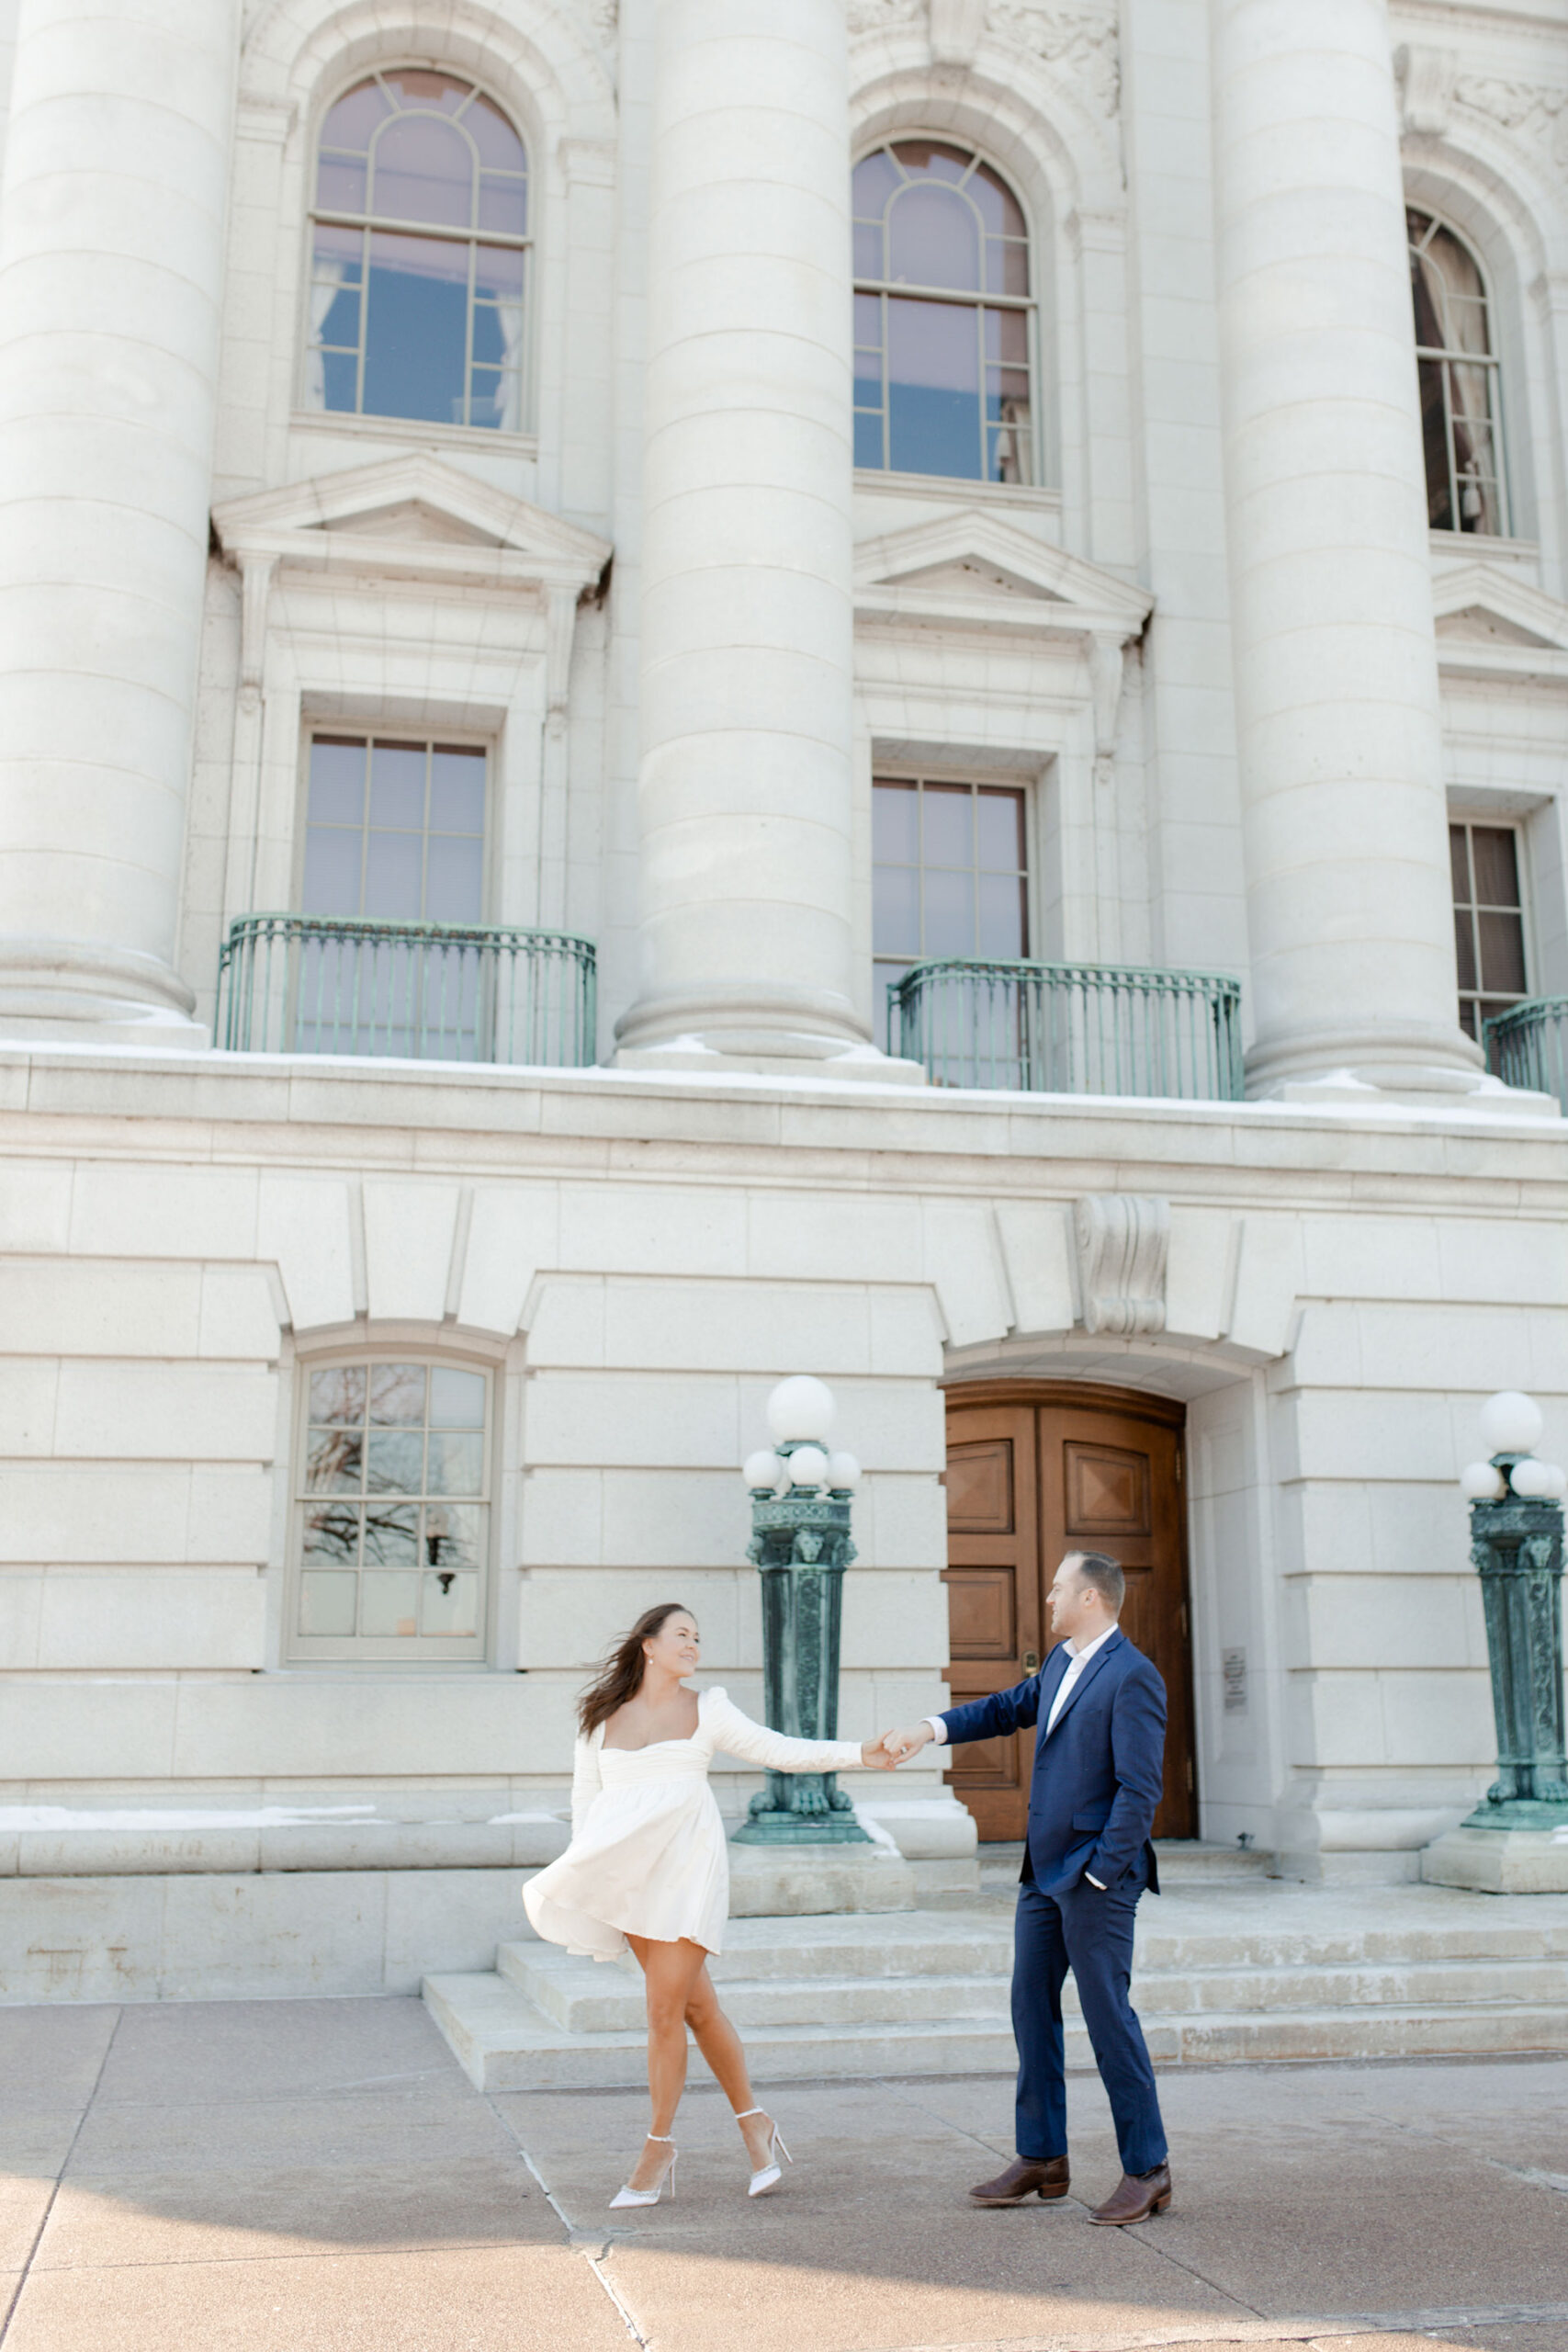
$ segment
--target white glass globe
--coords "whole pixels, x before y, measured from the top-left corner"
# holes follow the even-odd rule
[[[788,1473],[790,1483],[795,1487],[821,1487],[828,1478],[829,1460],[825,1452],[818,1445],[800,1445],[788,1457]]]
[[[827,1438],[834,1417],[835,1405],[831,1392],[823,1382],[809,1375],[795,1375],[779,1382],[769,1396],[766,1410],[769,1429],[775,1444],[792,1441],[822,1441]]]
[[[1463,1495],[1470,1500],[1500,1500],[1507,1490],[1503,1476],[1490,1462],[1475,1462],[1467,1465],[1461,1473],[1460,1482]]]
[[[1515,1493],[1528,1499],[1560,1499],[1568,1485],[1568,1475],[1556,1465],[1529,1457],[1514,1464],[1508,1476]]]
[[[779,1456],[770,1449],[762,1449],[752,1453],[747,1457],[742,1469],[743,1481],[748,1489],[755,1492],[776,1490],[784,1473],[784,1465]]]
[[[1543,1430],[1543,1415],[1533,1399],[1518,1391],[1504,1391],[1492,1396],[1481,1409],[1480,1425],[1484,1441],[1492,1452],[1529,1453],[1538,1442]]]
[[[852,1493],[858,1486],[862,1473],[858,1460],[851,1453],[842,1451],[831,1453],[828,1457],[827,1482],[830,1490]]]

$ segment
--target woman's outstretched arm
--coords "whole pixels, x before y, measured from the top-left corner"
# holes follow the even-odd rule
[[[888,1760],[879,1747],[870,1754],[860,1743],[844,1741],[814,1741],[791,1737],[750,1720],[737,1707],[721,1689],[706,1693],[705,1720],[719,1747],[763,1769],[792,1772],[831,1771],[853,1768],[886,1769]]]

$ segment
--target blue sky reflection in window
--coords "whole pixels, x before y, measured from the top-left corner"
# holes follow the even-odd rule
[[[310,408],[514,432],[523,430],[523,347],[528,246],[528,162],[520,136],[498,106],[471,83],[437,70],[399,69],[378,73],[348,91],[327,113],[319,141],[305,394]]]
[[[1032,306],[1027,225],[1017,199],[998,173],[966,148],[929,139],[899,139],[878,148],[862,161],[853,173],[855,304],[855,463],[863,469],[1025,484],[1036,480],[1032,393]]]

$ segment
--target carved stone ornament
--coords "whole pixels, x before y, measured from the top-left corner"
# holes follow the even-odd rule
[[[990,0],[989,21],[994,33],[1051,63],[1065,65],[1073,83],[1095,110],[1108,117],[1116,115],[1120,93],[1118,20],[1114,0]]]
[[[848,20],[851,35],[893,30],[922,22],[926,17],[926,0],[849,0]]]
[[[1417,43],[1404,44],[1396,51],[1395,63],[1401,95],[1403,129],[1408,133],[1441,136],[1448,128],[1460,56],[1455,50]]]
[[[1514,82],[1490,77],[1461,75],[1453,85],[1454,102],[1491,119],[1525,148],[1533,148],[1558,169],[1568,170],[1568,85]]]
[[[1168,1200],[1145,1196],[1103,1194],[1080,1197],[1075,1204],[1074,1227],[1079,1272],[1083,1327],[1090,1334],[1123,1335],[1163,1330],[1166,1317],[1165,1287],[1169,1233],[1169,1205]]]

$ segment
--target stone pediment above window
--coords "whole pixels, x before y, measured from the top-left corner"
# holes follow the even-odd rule
[[[212,518],[221,548],[249,568],[251,562],[438,582],[483,583],[579,594],[597,581],[612,551],[608,541],[500,491],[426,452],[310,479],[220,503]]]
[[[1440,670],[1449,674],[1554,681],[1568,685],[1568,605],[1490,564],[1479,561],[1440,571],[1434,582],[1436,632]]]
[[[863,541],[856,549],[856,610],[863,619],[1052,637],[1084,637],[1122,644],[1140,634],[1154,605],[1150,593],[992,514],[970,508]]]

